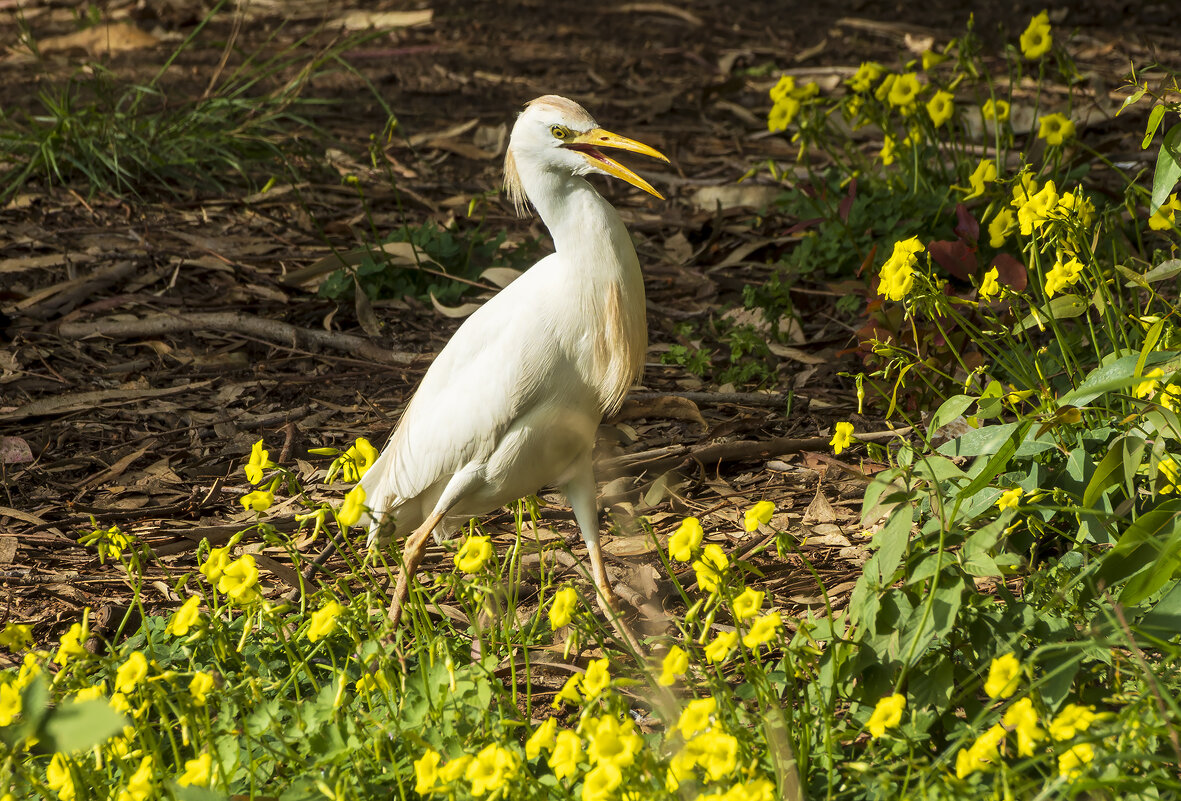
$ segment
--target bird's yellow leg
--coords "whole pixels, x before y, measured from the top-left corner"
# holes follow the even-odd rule
[[[403,609],[409,594],[409,583],[413,578],[426,552],[426,542],[444,516],[444,512],[436,511],[407,538],[403,550],[403,564],[396,581],[392,599],[387,611],[387,618],[391,625],[391,633],[399,624]]]
[[[586,458],[585,468],[562,488],[572,507],[583,538],[587,546],[592,575],[597,591],[596,595],[601,610],[633,652],[639,655],[642,651],[636,636],[619,615],[623,604],[610,585],[603,560],[599,537],[598,512],[595,494],[596,487],[589,458]]]

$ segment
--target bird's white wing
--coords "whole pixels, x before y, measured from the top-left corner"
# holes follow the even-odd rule
[[[407,523],[416,525],[432,510],[409,508],[418,497],[435,489],[471,461],[485,459],[494,451],[501,436],[547,388],[544,377],[551,374],[554,361],[560,358],[543,300],[556,292],[553,256],[547,256],[473,313],[463,324],[432,363],[379,458],[362,479],[367,504],[378,518],[367,520],[372,532],[383,515],[407,504]],[[399,518],[398,530],[407,530]]]

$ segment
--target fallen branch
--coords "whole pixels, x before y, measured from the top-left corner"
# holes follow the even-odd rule
[[[100,320],[82,323],[63,323],[55,327],[58,333],[65,338],[76,339],[97,336],[116,338],[148,337],[182,333],[198,330],[237,333],[256,337],[279,346],[313,351],[324,348],[340,351],[358,358],[380,363],[401,366],[410,365],[426,357],[416,354],[392,351],[363,338],[345,334],[297,327],[280,321],[228,312],[203,312],[182,314],[155,314],[136,320]]]

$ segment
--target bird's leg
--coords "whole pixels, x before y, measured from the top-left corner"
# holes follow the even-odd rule
[[[409,583],[413,578],[426,552],[426,541],[444,516],[444,511],[435,511],[406,539],[403,551],[403,564],[396,581],[392,599],[387,611],[387,618],[391,625],[391,632],[397,628],[409,593]]]
[[[597,590],[596,596],[601,610],[634,652],[641,653],[638,640],[620,617],[621,602],[610,586],[603,561],[600,543],[597,505],[595,494],[596,488],[589,456],[584,467],[563,489],[571,505],[582,536],[587,546],[593,579]]]

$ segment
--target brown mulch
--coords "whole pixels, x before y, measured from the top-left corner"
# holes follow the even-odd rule
[[[202,536],[219,543],[255,519],[236,500],[249,489],[241,468],[254,441],[263,437],[276,460],[299,474],[312,498],[339,500],[344,488],[321,484],[328,459],[307,453],[316,446],[345,447],[361,435],[381,445],[430,360],[459,323],[413,297],[374,302],[372,312],[324,299],[290,276],[336,250],[350,250],[401,224],[464,222],[470,201],[480,197],[485,231],[506,230],[511,245],[545,237],[538,220],[517,220],[497,190],[503,144],[497,137],[524,101],[544,93],[565,93],[583,103],[607,127],[650,143],[671,156],[672,168],[637,165],[669,198],[663,203],[616,184],[598,184],[620,209],[633,233],[646,275],[652,348],[643,381],[621,416],[602,429],[600,478],[603,501],[616,525],[605,541],[611,569],[643,599],[654,592],[651,549],[631,519],[644,514],[662,538],[688,513],[700,516],[710,537],[737,557],[766,541],[763,534],[742,535],[741,510],[764,497],[777,503],[777,526],[791,529],[839,606],[866,556],[857,534],[861,492],[873,468],[856,455],[833,459],[824,444],[834,420],[852,420],[860,431],[882,430],[882,422],[860,417],[845,371],[857,372],[851,327],[829,308],[837,289],[818,286],[795,297],[800,317],[773,391],[714,386],[660,360],[684,322],[699,323],[735,304],[792,242],[789,221],[754,214],[779,188],[763,170],[741,185],[751,192],[723,211],[697,193],[729,186],[761,163],[792,161],[795,149],[764,130],[765,89],[783,69],[833,77],[871,57],[891,64],[911,36],[945,40],[961,31],[965,15],[955,3],[739,4],[708,2],[599,5],[433,3],[431,23],[393,30],[347,56],[398,115],[400,131],[382,151],[399,180],[396,187],[368,163],[369,136],[380,135],[385,118],[360,80],[340,76],[311,90],[349,101],[318,120],[337,140],[336,173],[357,175],[365,194],[326,179],[264,193],[141,200],[30,184],[0,212],[0,434],[15,451],[0,468],[0,583],[5,595],[0,621],[34,622],[38,641],[49,641],[85,607],[128,604],[133,594],[124,574],[76,541],[94,526],[118,525],[155,549],[143,591],[149,612],[174,605],[173,580],[194,567],[192,552]],[[253,3],[237,26],[229,13],[208,24],[205,42],[178,58],[176,90],[200,93],[222,59],[221,42],[234,35],[240,49],[276,48],[310,33],[309,54],[340,35],[319,26],[346,13],[336,3]],[[1168,20],[1167,2],[1128,12],[1117,2],[1074,5],[1059,28],[1078,26],[1079,66],[1111,92],[1130,58],[1147,64]],[[152,34],[157,42],[112,54],[96,39],[94,56],[122,77],[147,78],[201,18],[198,3],[109,3],[104,13]],[[38,90],[73,74],[87,57],[69,46],[34,59],[21,53],[14,24],[0,33],[0,108],[31,108]],[[775,603],[795,612],[825,603],[811,573],[796,558],[768,566],[765,582]],[[74,9],[36,4],[24,8],[24,24],[40,40],[76,32]],[[558,495],[541,520],[578,552],[578,534]],[[1039,2],[1010,17],[977,14],[977,29],[999,41],[1000,25],[1018,33]],[[287,531],[300,507],[282,496],[266,518]],[[267,551],[276,561],[263,574],[275,592],[286,592],[283,553]],[[502,512],[485,523],[507,540],[512,516]],[[426,566],[441,565],[450,552],[432,547]]]

